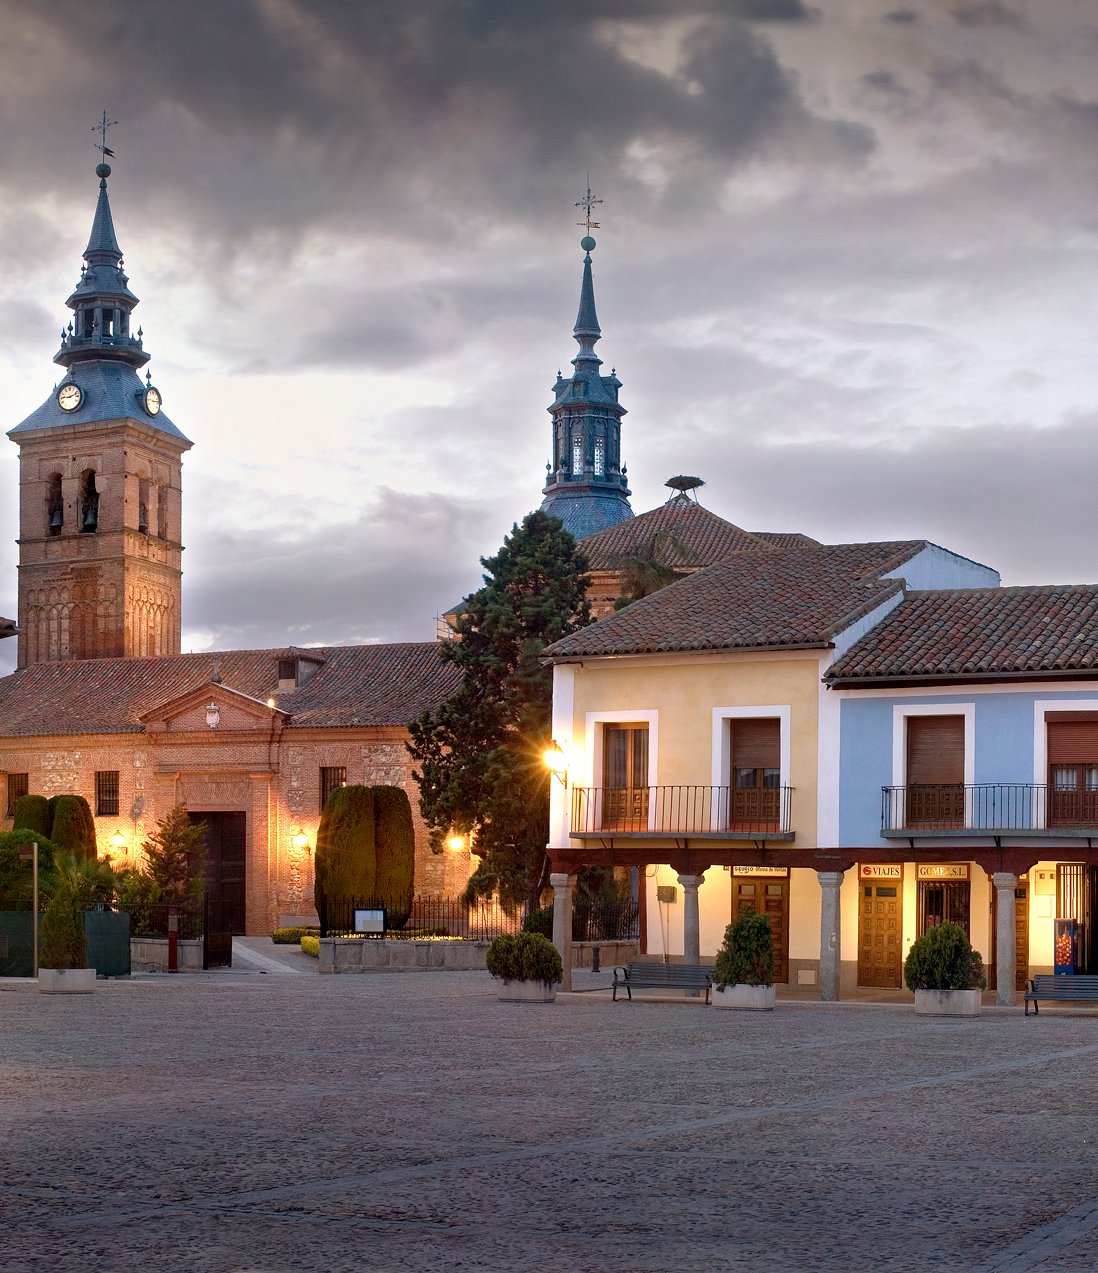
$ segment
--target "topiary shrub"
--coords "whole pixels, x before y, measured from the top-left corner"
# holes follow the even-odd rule
[[[414,894],[415,840],[411,806],[407,795],[400,787],[381,785],[371,788],[374,798],[376,872],[374,898],[385,907],[387,928],[401,930],[411,914]]]
[[[492,940],[487,953],[487,969],[494,978],[507,981],[538,981],[549,985],[562,981],[563,967],[560,954],[548,939],[538,933],[522,932],[518,934],[503,934]]]
[[[87,952],[82,913],[78,908],[75,895],[67,885],[63,884],[56,888],[43,916],[39,967],[54,969],[77,969],[87,967]]]
[[[713,986],[721,991],[731,985],[771,986],[774,978],[773,938],[770,921],[750,906],[746,906],[726,929],[722,945],[718,952],[713,975]]]
[[[973,948],[965,931],[960,925],[946,922],[929,929],[913,943],[904,964],[904,979],[909,990],[985,989],[986,982],[981,955]]]
[[[271,935],[273,944],[288,944],[292,945],[299,944],[306,931],[304,926],[276,928]]]
[[[51,819],[49,803],[45,796],[31,793],[20,797],[14,808],[13,828],[35,831],[48,839],[51,825]]]
[[[301,949],[303,953],[314,957],[319,958],[319,944],[320,938],[316,935],[305,934],[301,937],[300,942]]]
[[[314,900],[323,924],[330,909],[341,914],[354,902],[374,901],[376,866],[373,789],[359,785],[337,787],[330,795],[319,824],[314,855]]]
[[[76,858],[94,858],[97,854],[97,847],[94,821],[87,801],[84,797],[75,795],[59,795],[51,800],[52,816],[49,837],[56,849],[71,852]]]
[[[523,931],[537,933],[551,941],[553,934],[553,906],[547,906],[530,911],[523,923]]]

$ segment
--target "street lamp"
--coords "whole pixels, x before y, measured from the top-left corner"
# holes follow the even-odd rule
[[[543,762],[551,774],[561,782],[562,786],[567,786],[568,764],[567,755],[556,740],[552,740],[550,744],[543,752]]]

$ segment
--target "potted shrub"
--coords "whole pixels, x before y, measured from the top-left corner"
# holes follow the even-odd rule
[[[743,909],[734,922],[727,927],[722,945],[718,952],[713,977],[712,1005],[716,1007],[756,1010],[772,1010],[775,1006],[773,939],[771,925],[766,917],[749,906]]]
[[[522,932],[514,935],[504,934],[493,939],[487,953],[487,970],[502,983],[498,996],[502,1000],[536,1002],[550,1002],[555,999],[556,985],[562,980],[563,969],[560,955],[552,943],[540,933]]]
[[[905,983],[915,994],[916,1014],[975,1016],[981,1011],[981,993],[986,984],[981,955],[973,949],[967,935],[961,926],[953,923],[943,923],[928,930],[914,942],[904,964]]]
[[[90,993],[94,988],[96,974],[94,969],[87,968],[87,953],[82,914],[74,891],[68,882],[62,879],[58,883],[43,915],[38,982],[38,989],[44,993]]]

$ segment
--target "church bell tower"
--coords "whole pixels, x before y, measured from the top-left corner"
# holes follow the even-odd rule
[[[181,458],[192,445],[163,412],[160,391],[137,371],[149,361],[140,327],[134,333],[130,317],[139,299],[129,290],[106,189],[111,167],[104,161],[95,168],[100,183],[97,204],[79,281],[66,303],[73,312],[54,359],[67,373],[44,403],[7,434],[20,450],[20,501],[18,605],[18,667],[59,660],[177,654],[181,647]]]
[[[617,399],[621,383],[612,369],[610,377],[600,374],[601,361],[593,347],[602,336],[595,309],[591,253],[597,245],[589,230],[599,226],[589,218],[593,204],[600,202],[588,189],[586,198],[576,205],[587,210],[587,233],[579,244],[585,253],[579,307],[573,336],[580,348],[572,363],[575,370],[571,378],[556,377],[553,403],[548,409],[552,417],[552,458],[549,463],[541,510],[560,518],[566,528],[577,540],[632,518],[626,472],[621,457],[621,418],[626,412]]]

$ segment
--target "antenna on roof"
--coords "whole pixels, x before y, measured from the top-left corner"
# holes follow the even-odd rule
[[[705,484],[704,480],[696,476],[678,475],[667,480],[664,485],[677,493],[669,498],[673,499],[683,496],[691,496],[696,504],[698,502],[697,489]]]

